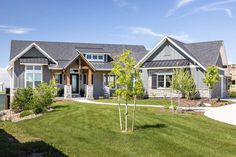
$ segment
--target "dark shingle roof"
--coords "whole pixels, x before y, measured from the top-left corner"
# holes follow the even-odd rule
[[[100,70],[107,70],[112,69],[113,66],[112,66],[111,62],[91,62],[92,64],[95,68],[95,69]]]
[[[169,38],[173,41],[180,47],[195,59],[199,62],[205,67],[207,67],[211,65],[215,65],[217,64],[217,60],[220,54],[220,50],[222,45],[223,45],[223,41],[222,40],[216,41],[201,42],[193,43],[184,43],[173,38],[169,37]]]
[[[99,52],[104,53],[108,53],[113,57],[120,54],[126,49],[131,49],[132,51],[132,58],[133,56],[136,61],[139,61],[147,52],[147,51],[143,45],[129,45],[109,44],[105,44],[85,43],[80,43],[60,42],[36,41],[28,41],[16,40],[12,40],[11,45],[10,61],[12,59],[21,52],[32,43],[35,43],[47,53],[54,59],[58,62],[60,68],[62,68],[68,63],[75,58],[78,54],[79,53],[75,50],[77,49],[81,52],[86,52],[95,53]]]
[[[182,59],[180,60],[163,60],[153,61],[145,62],[143,65],[143,67],[170,67],[181,66],[185,66],[189,65],[190,62],[188,60]]]

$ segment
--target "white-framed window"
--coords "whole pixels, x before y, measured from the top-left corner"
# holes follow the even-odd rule
[[[26,65],[25,68],[25,87],[30,87],[34,88],[37,87],[41,82],[42,84],[43,79],[42,72],[42,66],[40,65]]]
[[[172,79],[172,74],[152,74],[151,77],[151,85],[152,87],[150,88],[155,89],[159,89],[170,88]]]
[[[62,76],[62,73],[55,73],[55,82],[58,84],[62,84],[62,78],[63,80]]]
[[[113,84],[113,87],[116,88],[115,85],[115,79],[116,81],[115,75],[107,74],[103,74],[103,84],[104,86],[108,86],[112,84]]]
[[[85,56],[87,60],[92,61],[104,61],[104,54],[94,53],[86,53]]]

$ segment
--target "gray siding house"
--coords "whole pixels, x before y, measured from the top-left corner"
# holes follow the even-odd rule
[[[141,65],[140,71],[146,93],[151,97],[177,96],[176,92],[170,92],[170,82],[174,68],[185,68],[189,69],[195,81],[197,87],[202,97],[209,97],[209,93],[208,89],[203,82],[204,74],[208,66],[215,65],[219,67],[220,77],[221,79],[219,83],[213,90],[213,96],[225,97],[227,93],[226,85],[225,66],[227,66],[227,59],[224,46],[223,41],[206,42],[186,44],[169,37],[164,37],[152,50],[148,51],[141,45],[129,45],[107,44],[78,43],[58,42],[32,41],[13,40],[11,43],[11,50],[8,71],[11,77],[10,85],[11,87],[11,95],[13,96],[16,89],[30,86],[34,88],[41,82],[48,82],[53,79],[57,82],[58,86],[64,94],[65,99],[82,95],[81,89],[85,90],[85,96],[88,98],[103,96],[107,97],[111,95],[114,90],[108,88],[108,84],[115,81],[115,76],[110,73],[114,56],[121,54],[126,49],[132,49],[132,56],[137,62],[136,68]]]
[[[201,97],[209,97],[209,90],[207,86],[203,82],[205,72],[207,67],[213,65],[218,66],[219,69],[220,79],[219,83],[215,86],[212,92],[212,97],[226,97],[227,93],[227,85],[226,68],[228,63],[223,41],[215,41],[194,43],[190,43],[186,44],[170,37],[165,37],[137,63],[136,67],[141,65],[142,76],[143,84],[147,94],[151,97],[165,97],[178,96],[177,93],[170,90],[170,81],[172,77],[174,69],[179,68],[184,68],[189,70],[195,81],[196,87],[199,92]]]

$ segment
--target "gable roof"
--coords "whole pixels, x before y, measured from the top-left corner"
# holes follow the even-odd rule
[[[37,45],[55,60],[58,64],[57,68],[63,68],[72,60],[78,55],[78,51],[82,53],[88,52],[93,53],[107,53],[112,57],[113,57],[122,53],[126,49],[131,49],[132,51],[132,58],[133,56],[136,61],[139,61],[147,52],[147,51],[143,45],[133,45],[111,44],[107,44],[85,43],[80,43],[64,42],[60,42],[38,41],[30,41],[16,40],[12,40],[11,42],[11,46],[10,61],[19,54],[26,48],[33,43]]]
[[[156,45],[155,45],[153,49],[148,52],[136,65],[136,67],[140,64],[144,63],[159,47],[167,41],[168,41],[171,43],[181,51],[188,57],[197,64],[203,69],[206,70],[207,67],[211,65],[216,65],[218,60],[219,56],[223,56],[225,64],[227,64],[227,58],[224,50],[224,46],[223,41],[211,41],[207,42],[189,43],[184,43],[175,39],[171,37],[165,36],[167,37],[162,38],[160,42]],[[223,51],[221,50],[222,48],[223,46]]]

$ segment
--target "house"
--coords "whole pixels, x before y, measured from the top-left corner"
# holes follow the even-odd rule
[[[214,65],[219,67],[220,82],[217,84],[212,91],[212,97],[226,97],[227,93],[227,85],[226,68],[228,63],[224,45],[223,41],[216,41],[193,43],[184,43],[170,37],[165,37],[152,49],[137,63],[136,67],[141,65],[142,76],[143,84],[147,94],[151,97],[154,96],[164,97],[177,96],[177,93],[171,92],[170,88],[170,81],[172,77],[173,70],[177,68],[184,68],[189,70],[195,82],[197,90],[199,91],[200,97],[209,97],[209,90],[207,86],[203,82],[205,72],[208,66]]]
[[[231,82],[229,90],[232,92],[236,92],[236,64],[231,64],[229,65],[228,66],[228,71],[231,76]]]
[[[15,89],[22,88],[30,86],[34,88],[41,82],[48,82],[53,79],[55,79],[65,98],[70,98],[82,95],[82,88],[85,92],[85,96],[88,98],[103,96],[109,97],[115,89],[108,89],[108,84],[115,81],[115,76],[110,73],[114,56],[121,54],[126,49],[132,49],[132,56],[137,62],[136,68],[141,65],[140,69],[144,87],[146,92],[150,97],[155,96],[176,96],[169,90],[170,82],[174,68],[184,68],[189,69],[195,81],[197,87],[202,97],[209,97],[208,87],[203,83],[204,73],[209,65],[214,65],[218,66],[221,79],[213,90],[213,96],[216,97],[218,96],[225,97],[227,93],[226,86],[225,66],[227,66],[227,59],[224,47],[223,41],[204,42],[187,44],[169,37],[164,37],[152,50],[148,51],[141,45],[129,45],[107,44],[78,43],[58,42],[32,41],[13,40],[11,43],[11,51],[8,71],[11,77],[11,94],[13,97]]]
[[[34,88],[41,82],[48,82],[54,78],[58,84],[58,86],[64,93],[64,97],[69,98],[79,96],[82,94],[81,89],[85,89],[85,96],[88,98],[110,95],[110,91],[107,86],[111,81],[115,82],[115,76],[108,74],[111,70],[112,66],[111,62],[115,56],[121,54],[126,49],[132,49],[132,55],[136,60],[140,60],[147,52],[144,46],[140,45],[129,45],[107,44],[76,43],[60,42],[30,41],[13,40],[11,43],[11,50],[8,70],[11,76],[11,85],[12,97],[16,88],[22,88],[30,86]]]

